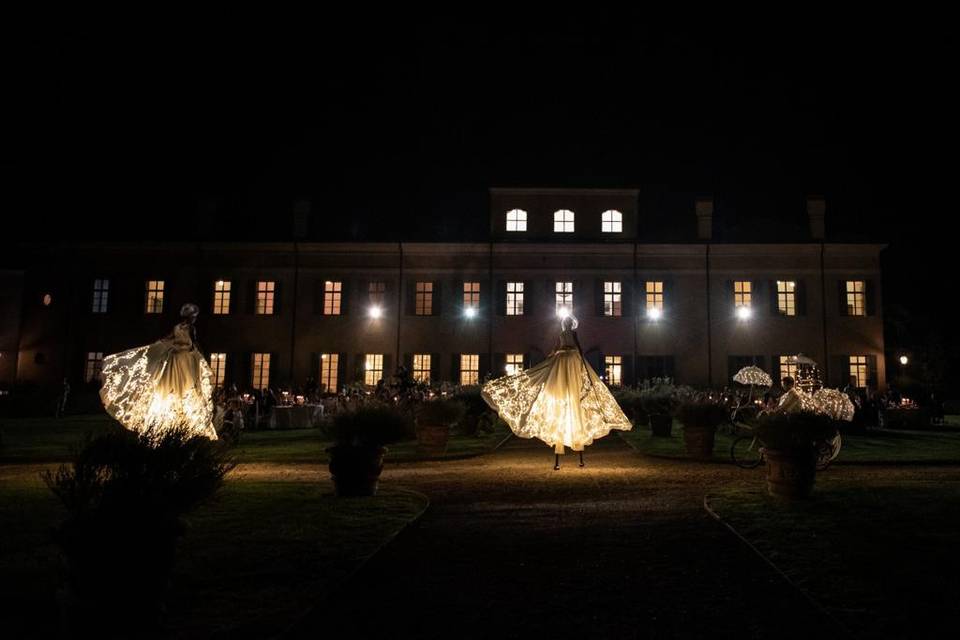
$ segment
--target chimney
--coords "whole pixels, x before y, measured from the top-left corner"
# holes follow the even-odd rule
[[[293,208],[293,236],[295,240],[302,240],[308,235],[311,209],[311,200],[302,198],[295,201]]]
[[[807,213],[809,221],[811,238],[815,240],[823,240],[825,236],[825,199],[821,196],[807,196]]]
[[[695,211],[697,219],[697,235],[700,240],[712,240],[712,226],[714,203],[712,197],[698,197],[695,202]]]

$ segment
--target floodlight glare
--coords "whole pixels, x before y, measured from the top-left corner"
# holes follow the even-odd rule
[[[561,319],[566,318],[570,316],[570,311],[567,307],[563,306],[565,307],[560,307],[557,312],[557,314]]]
[[[662,310],[656,307],[652,307],[647,310],[647,317],[653,320],[659,320],[662,316]]]
[[[374,319],[382,317],[382,308],[378,306],[371,306],[368,311],[369,316]]]
[[[471,306],[472,307],[467,307],[464,309],[464,313],[467,318],[473,318],[475,317],[477,313],[477,309],[476,308]]]
[[[739,306],[736,311],[737,318],[741,320],[746,320],[750,318],[752,314],[751,308],[747,306]]]

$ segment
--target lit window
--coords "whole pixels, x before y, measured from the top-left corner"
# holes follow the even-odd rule
[[[846,297],[847,315],[854,316],[862,316],[866,315],[865,306],[865,281],[845,281]]]
[[[145,313],[150,314],[159,314],[163,312],[164,294],[164,289],[165,285],[164,281],[158,280],[149,280],[146,284],[146,296]]]
[[[385,298],[385,282],[381,281],[371,281],[368,286],[369,301],[371,305],[380,307],[384,304]]]
[[[646,307],[647,312],[658,311],[662,311],[664,306],[664,283],[661,281],[645,281]]]
[[[604,316],[622,316],[622,286],[621,282],[604,282]]]
[[[558,314],[564,309],[568,312],[572,313],[573,309],[573,282],[567,281],[559,281],[555,283],[555,288],[556,310]]]
[[[433,282],[416,282],[415,297],[415,315],[432,315],[433,309]]]
[[[337,393],[338,387],[339,353],[324,353],[320,355],[320,386],[322,392],[329,393]]]
[[[574,231],[574,212],[567,210],[559,210],[554,213],[554,232],[570,233]]]
[[[475,385],[479,383],[479,354],[461,354],[460,361],[460,385]]]
[[[507,375],[513,375],[523,370],[523,354],[506,354],[505,369]]]
[[[779,356],[780,366],[780,375],[781,379],[785,377],[790,377],[796,380],[799,372],[798,364],[793,356],[783,355]]]
[[[271,353],[252,353],[251,381],[251,386],[255,389],[263,391],[269,389],[270,377],[270,369]]]
[[[88,352],[87,355],[85,367],[84,378],[87,383],[99,381],[102,369],[103,359],[103,352]]]
[[[620,386],[622,383],[622,356],[616,355],[612,356],[605,356],[604,360],[605,368],[605,376],[608,385],[615,386]]]
[[[602,213],[602,232],[607,233],[618,233],[622,232],[622,213],[616,210],[609,210]]]
[[[213,375],[213,385],[216,387],[221,387],[224,383],[225,377],[226,353],[210,353],[210,365]]]
[[[383,376],[383,354],[365,354],[364,375],[364,382],[366,385],[373,386],[377,385]]]
[[[463,305],[465,310],[470,309],[479,310],[480,294],[480,282],[463,282]]]
[[[214,283],[213,315],[225,315],[230,313],[231,297],[231,291],[232,285],[231,281],[219,280]]]
[[[776,281],[777,291],[777,296],[778,310],[781,315],[792,316],[796,315],[796,281]]]
[[[109,279],[95,279],[93,289],[92,313],[106,313],[108,308],[109,284]]]
[[[341,311],[342,289],[342,282],[336,281],[325,281],[324,286],[324,294],[323,315],[340,315]]]
[[[274,312],[274,306],[276,287],[275,281],[258,281],[256,287],[256,302],[255,313],[259,315],[272,315]]]
[[[855,385],[859,388],[866,388],[868,379],[867,356],[849,356],[849,374],[851,378],[855,378]]]
[[[524,282],[506,282],[506,315],[523,315],[524,309]]]
[[[414,354],[413,359],[413,377],[415,381],[427,383],[430,383],[431,355],[429,354]]]
[[[733,283],[734,289],[734,300],[736,308],[743,307],[751,307],[752,301],[752,281],[736,281]]]
[[[525,232],[527,229],[527,212],[521,209],[513,209],[507,212],[506,229],[509,232]]]

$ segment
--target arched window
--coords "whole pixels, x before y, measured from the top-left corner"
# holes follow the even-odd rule
[[[616,210],[607,210],[602,213],[602,232],[607,233],[619,233],[623,231],[623,218],[622,213]]]
[[[562,209],[564,210],[559,210],[554,213],[554,232],[570,233],[574,232],[574,213],[573,211]]]
[[[527,229],[527,212],[521,209],[513,209],[507,212],[506,225],[506,231],[511,232],[525,232]]]

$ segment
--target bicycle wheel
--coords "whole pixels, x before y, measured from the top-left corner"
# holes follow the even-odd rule
[[[758,467],[763,462],[763,458],[760,448],[759,443],[753,435],[742,435],[734,440],[731,445],[730,452],[732,460],[739,468],[750,469]]]

